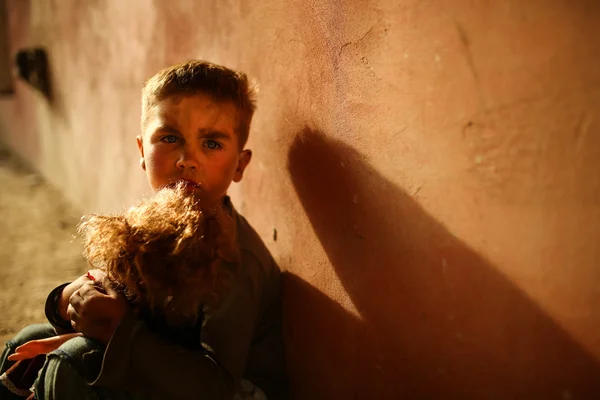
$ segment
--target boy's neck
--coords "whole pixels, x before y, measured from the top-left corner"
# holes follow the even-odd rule
[[[229,215],[232,215],[233,211],[233,205],[229,196],[227,195],[226,195],[222,198],[221,203],[222,203],[224,208]]]

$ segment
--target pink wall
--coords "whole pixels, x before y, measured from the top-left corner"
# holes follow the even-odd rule
[[[107,0],[101,2],[8,0],[12,46],[48,46],[57,100],[51,106],[21,83],[13,100],[0,100],[0,135],[18,152],[38,168],[76,204],[86,210],[109,209],[126,204],[147,190],[134,143],[139,117],[139,91],[143,79],[160,67],[188,58],[205,58],[247,71],[262,84],[258,111],[249,143],[255,158],[243,182],[231,190],[237,205],[254,224],[287,274],[286,287],[286,336],[292,380],[297,399],[443,398],[448,399],[579,399],[600,393],[600,271],[598,238],[600,234],[600,45],[600,4],[583,0],[477,2],[469,1],[172,1],[157,7],[156,2]]]

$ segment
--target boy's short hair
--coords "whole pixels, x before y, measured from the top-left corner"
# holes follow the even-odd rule
[[[240,71],[234,70],[204,60],[191,60],[163,69],[145,82],[142,92],[142,132],[145,128],[152,107],[171,96],[178,95],[192,95],[202,93],[210,96],[217,102],[232,102],[237,109],[239,122],[237,128],[240,151],[245,146],[249,133],[251,121],[256,108],[256,87],[254,83],[250,83],[246,74]]]

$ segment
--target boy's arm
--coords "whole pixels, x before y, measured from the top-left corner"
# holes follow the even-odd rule
[[[166,342],[149,330],[146,326],[133,312],[128,312],[120,322],[108,343],[100,373],[93,384],[144,393],[151,399],[191,399],[196,393],[201,398],[230,399],[233,395],[234,381],[227,370],[216,363],[214,359],[204,352],[190,351]],[[91,280],[85,275],[75,281],[61,285],[52,291],[46,300],[46,315],[58,333],[73,332],[69,318],[66,314],[70,296]],[[98,290],[94,286],[89,291]]]
[[[120,388],[142,393],[151,398],[162,399],[191,399],[195,398],[230,399],[244,372],[250,347],[256,327],[265,280],[262,267],[252,254],[243,251],[242,258],[242,269],[235,278],[228,297],[216,313],[209,315],[202,332],[203,342],[214,351],[214,357],[202,351],[192,351],[167,342],[149,330],[144,323],[131,313],[126,316],[115,331],[106,349],[100,374],[92,384]]]
[[[234,380],[226,369],[217,363],[207,352],[189,350],[168,342],[152,332],[147,327],[134,313],[129,312],[114,333],[106,349],[101,370],[97,378],[91,384],[99,386],[105,386],[140,393],[151,399],[191,399],[196,398],[231,399],[234,392]]]
[[[268,399],[278,399],[287,398],[287,388],[281,314],[281,274],[279,269],[271,258],[265,259],[263,265],[250,251],[242,250],[242,264],[245,272],[236,284],[237,288],[233,301],[227,303],[207,320],[202,332],[204,343],[215,350],[216,356],[221,363],[227,366],[235,377],[244,377],[260,387],[267,395]]]

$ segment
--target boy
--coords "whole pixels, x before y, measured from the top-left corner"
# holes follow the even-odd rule
[[[193,352],[167,342],[151,332],[128,308],[126,300],[109,286],[104,293],[85,276],[67,285],[61,285],[48,296],[46,314],[58,333],[68,332],[71,327],[87,336],[74,338],[49,355],[36,384],[37,399],[132,398],[180,399],[187,398],[229,399],[238,388],[242,376],[258,386],[272,399],[285,397],[287,390],[284,374],[284,354],[281,331],[280,272],[260,238],[243,217],[236,213],[226,193],[232,181],[239,182],[251,158],[251,150],[244,150],[254,110],[254,94],[245,74],[203,61],[191,61],[162,70],[146,82],[142,95],[142,133],[136,139],[141,156],[140,164],[153,190],[183,182],[206,206],[221,205],[235,219],[240,257],[239,268],[232,280],[229,292],[218,309],[205,315],[201,338],[203,344],[212,350],[213,358],[205,352]],[[0,373],[12,365],[6,359],[19,344],[56,334],[48,325],[26,327],[16,338],[9,342],[0,362]],[[99,343],[106,345],[101,360],[86,357],[89,348]]]

